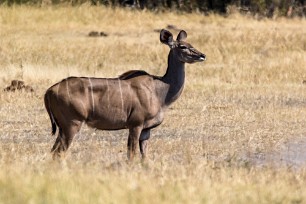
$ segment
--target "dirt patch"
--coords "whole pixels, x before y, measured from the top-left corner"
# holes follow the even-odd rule
[[[102,31],[103,32],[94,31],[90,31],[92,32],[89,32],[88,36],[91,37],[106,37],[109,35],[107,34],[106,33]]]
[[[12,80],[11,83],[11,85],[6,87],[3,91],[10,92],[21,91],[30,92],[34,92],[34,89],[29,85],[27,85],[23,82],[25,81],[17,80]]]
[[[278,168],[283,167],[295,168],[295,169],[299,168],[303,168],[306,167],[306,138],[301,138],[303,139],[299,139],[292,141],[290,141],[283,145],[280,149],[280,150],[268,153],[260,153],[250,156],[249,158],[252,164],[259,167],[264,166],[273,166]]]

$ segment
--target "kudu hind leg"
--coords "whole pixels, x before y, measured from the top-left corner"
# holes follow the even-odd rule
[[[74,122],[64,129],[60,129],[58,136],[55,142],[51,151],[53,154],[53,159],[59,158],[63,155],[62,154],[66,152],[71,144],[72,141],[74,137],[79,131],[81,127],[82,123],[80,122]]]
[[[146,130],[142,130],[139,140],[139,144],[140,152],[142,156],[142,160],[145,160],[147,151],[148,140],[150,137],[150,129],[144,129]]]
[[[142,127],[134,127],[129,129],[128,144],[128,149],[127,154],[128,160],[132,161],[134,158],[138,144],[139,139],[142,129]]]

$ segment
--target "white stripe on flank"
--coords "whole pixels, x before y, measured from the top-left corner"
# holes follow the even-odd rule
[[[152,100],[151,92],[147,93],[148,92],[145,92],[146,98],[147,99],[149,108],[151,107],[151,98]]]
[[[69,83],[67,79],[66,80],[66,88],[69,100],[70,102],[71,100],[69,90]]]
[[[121,100],[122,112],[124,110],[124,106],[123,97],[121,84],[121,80],[119,79],[118,78],[119,86]]]
[[[92,113],[94,113],[94,101],[93,90],[93,86],[90,78],[88,76],[88,79],[90,84],[91,92],[92,106]]]

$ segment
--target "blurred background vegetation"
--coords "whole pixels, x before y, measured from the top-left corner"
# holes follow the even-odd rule
[[[306,0],[0,0],[0,4],[9,6],[22,4],[42,6],[47,5],[57,5],[62,4],[74,6],[86,3],[97,6],[101,5],[115,7],[119,6],[122,7],[128,7],[136,9],[144,9],[156,11],[165,11],[169,10],[181,12],[200,12],[208,15],[211,12],[225,14],[229,14],[235,12],[254,15],[260,15],[268,17],[279,16],[296,17],[294,16],[306,17]]]

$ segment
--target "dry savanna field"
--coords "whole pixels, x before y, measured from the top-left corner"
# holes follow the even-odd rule
[[[0,7],[0,203],[306,203],[306,31],[306,20],[278,18],[267,20],[233,14],[227,17],[215,15],[164,13],[84,6],[76,7],[30,7],[26,6]],[[143,165],[138,158],[131,165],[126,162],[127,131],[100,131],[84,126],[73,142],[64,160],[59,163],[52,160],[50,150],[55,140],[51,133],[51,125],[43,101],[43,96],[47,88],[60,80],[69,76],[115,77],[131,69],[142,69],[152,74],[164,75],[167,65],[168,47],[160,43],[158,29],[173,25],[188,32],[187,41],[207,55],[207,62],[186,65],[186,82],[184,92],[177,102],[168,110],[163,124],[151,132],[148,160]],[[13,92],[2,91],[14,79],[22,80],[33,88],[34,92],[19,91]],[[90,31],[106,32],[106,37],[88,37]],[[170,30],[176,36],[178,31]]]

